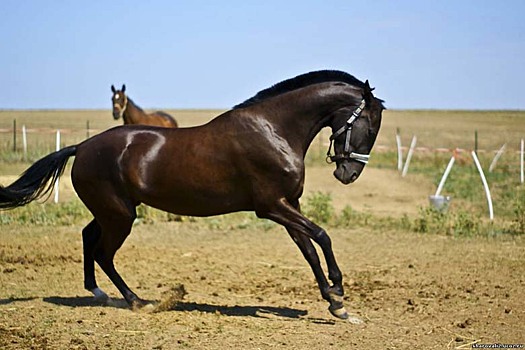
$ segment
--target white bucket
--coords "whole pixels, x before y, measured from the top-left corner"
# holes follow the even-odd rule
[[[430,203],[436,210],[443,211],[443,212],[447,210],[449,206],[450,200],[451,202],[451,197],[449,196],[434,195],[430,195],[429,198]]]

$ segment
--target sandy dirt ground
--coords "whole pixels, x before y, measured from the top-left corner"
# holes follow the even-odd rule
[[[374,215],[399,217],[405,214],[411,216],[416,215],[422,206],[428,206],[428,196],[434,193],[435,189],[429,180],[417,175],[412,175],[404,179],[394,170],[371,168],[365,168],[360,177],[353,185],[344,185],[337,181],[332,175],[334,167],[330,165],[308,167],[306,174],[304,197],[313,192],[318,191],[330,193],[336,211],[342,210],[345,206],[349,206],[353,209],[362,212],[368,212]]]
[[[158,312],[134,311],[127,308],[118,292],[103,273],[97,269],[99,285],[112,297],[113,303],[100,305],[83,288],[81,226],[54,227],[2,226],[0,232],[0,349],[276,349],[466,349],[474,343],[504,343],[525,344],[525,240],[519,237],[463,238],[406,232],[381,232],[350,227],[328,229],[339,264],[344,276],[345,302],[350,313],[365,322],[356,324],[336,319],[329,314],[326,302],[321,298],[312,274],[306,262],[283,228],[273,225],[257,224],[234,217],[217,223],[207,220],[137,224],[116,258],[116,267],[132,289],[143,298],[156,302],[170,301],[172,291],[182,284],[187,293],[179,303],[168,303]],[[394,172],[369,168],[354,186],[343,187],[335,182],[328,167],[314,167],[307,172],[307,193],[317,190],[330,191],[337,209],[350,204],[355,210],[369,210],[380,215],[414,214],[433,191],[432,185],[414,178],[402,181]]]

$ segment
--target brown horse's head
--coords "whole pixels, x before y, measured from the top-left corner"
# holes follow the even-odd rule
[[[361,91],[361,95],[355,95],[355,102],[352,107],[340,109],[334,113],[331,123],[332,132],[330,148],[327,155],[327,162],[336,162],[336,169],[333,174],[338,180],[344,184],[348,184],[354,182],[360,175],[365,166],[368,162],[369,155],[377,136],[381,124],[382,112],[384,108],[383,101],[374,97],[368,81],[366,81]],[[335,155],[330,155],[332,143],[334,144],[334,149]]]
[[[113,109],[112,111],[114,119],[117,120],[123,117],[124,111],[125,111],[127,107],[128,99],[126,95],[125,94],[125,90],[126,88],[124,84],[121,89],[122,90],[116,90],[114,86],[112,84],[111,89],[113,93],[112,99]]]

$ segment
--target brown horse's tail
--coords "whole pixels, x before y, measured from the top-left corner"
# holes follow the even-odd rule
[[[31,166],[13,183],[6,187],[0,186],[0,209],[10,209],[25,205],[50,193],[56,180],[61,176],[70,157],[76,154],[77,146],[70,146],[50,154],[39,160]]]

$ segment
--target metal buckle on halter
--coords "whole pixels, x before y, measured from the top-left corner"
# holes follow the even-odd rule
[[[366,154],[362,154],[354,152],[350,152],[350,141],[352,128],[354,123],[360,115],[363,110],[365,106],[365,100],[363,99],[358,107],[354,111],[351,116],[344,125],[330,136],[330,144],[327,153],[326,162],[329,163],[342,159],[354,160],[362,163],[367,164],[370,156]],[[343,154],[335,155],[331,156],[331,152],[333,141],[342,134],[346,132],[345,138],[345,142]]]
[[[368,163],[370,155],[352,152],[348,154],[343,154],[335,155],[331,156],[330,153],[327,153],[326,161],[329,165],[330,164],[338,160],[345,160],[343,159],[354,160],[360,162],[366,165]]]

